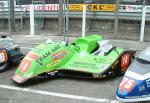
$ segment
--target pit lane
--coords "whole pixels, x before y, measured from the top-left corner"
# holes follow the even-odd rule
[[[43,102],[44,103],[60,103],[58,102],[65,103],[74,103],[72,102],[79,103],[94,103],[102,101],[105,99],[104,101],[110,101],[115,99],[115,95],[114,95],[118,84],[117,80],[120,80],[120,78],[104,80],[92,80],[73,78],[65,78],[67,77],[51,79],[40,81],[34,82],[24,86],[21,86],[17,85],[10,80],[10,78],[13,74],[14,73],[17,66],[13,66],[15,67],[11,67],[9,70],[2,73],[1,72],[0,79],[0,99],[2,102],[0,103],[20,103],[18,102],[25,103],[32,103],[36,102],[37,103],[41,103],[42,100]],[[23,91],[26,90],[21,88],[26,88],[29,90],[27,91]],[[47,92],[46,94],[42,94],[43,92]],[[68,96],[64,97],[62,96],[66,95]],[[36,93],[40,91],[41,93]],[[9,88],[7,87],[10,86]],[[33,91],[38,91],[36,92]],[[96,100],[99,99],[98,101]],[[18,89],[19,87],[19,91]],[[35,98],[35,102],[34,100]]]

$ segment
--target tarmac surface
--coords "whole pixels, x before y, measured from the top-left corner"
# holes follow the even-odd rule
[[[117,77],[100,80],[98,79],[95,80],[91,79],[67,78],[69,77],[55,78],[50,78],[46,80],[40,80],[24,86],[21,86],[17,85],[10,80],[10,78],[14,73],[16,69],[19,64],[14,65],[16,66],[11,66],[8,70],[0,74],[0,103],[123,103],[121,102],[116,100],[115,95],[116,90],[122,77]],[[48,39],[50,39],[54,41],[59,41],[64,40],[63,36],[40,35],[36,35],[33,37],[29,35],[12,35],[12,37],[21,47],[21,51],[22,49],[23,53],[27,53],[30,49],[36,45],[46,41]],[[150,42],[144,42],[127,40],[123,40],[111,39],[112,42],[114,46],[128,48],[136,49],[140,50],[148,46],[150,46]],[[77,37],[69,37],[69,42],[73,41]],[[144,103],[149,103],[147,102],[141,102]]]
[[[0,103],[42,103],[40,102],[47,103],[112,103],[113,100],[116,100],[115,96],[115,92],[117,88],[119,82],[121,78],[122,77],[118,77],[104,80],[83,79],[75,78],[69,78],[65,77],[59,78],[50,78],[46,80],[42,80],[36,81],[27,85],[23,86],[16,85],[13,81],[10,80],[10,78],[13,74],[15,72],[16,66],[12,67],[7,71],[6,71],[0,75]]]
[[[11,36],[16,42],[20,44],[32,45],[41,44],[39,43],[44,42],[48,39],[50,39],[54,41],[54,42],[58,42],[64,40],[64,37],[62,36],[60,36],[56,34],[56,36],[52,34],[46,35],[33,35],[35,36],[29,35],[21,35],[17,34],[19,35],[13,35]],[[121,39],[113,39],[113,37],[107,36],[102,36],[106,39],[112,40],[111,41],[114,46],[126,48],[130,49],[131,48],[139,50],[144,49],[146,47],[150,46],[150,42],[142,42],[138,40]],[[77,38],[77,36],[70,36],[68,39],[69,42],[71,42]]]

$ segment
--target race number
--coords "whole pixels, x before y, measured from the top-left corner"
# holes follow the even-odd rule
[[[24,73],[26,73],[31,65],[31,61],[27,60],[23,60],[20,65],[19,68],[20,71]]]
[[[123,79],[120,84],[119,87],[119,88],[124,89],[128,91],[131,91],[135,85],[136,83],[134,80],[126,78],[123,78]]]
[[[4,53],[1,53],[0,56],[0,62],[3,62],[5,60],[5,56]]]
[[[0,51],[0,63],[7,61],[7,55],[6,51]]]

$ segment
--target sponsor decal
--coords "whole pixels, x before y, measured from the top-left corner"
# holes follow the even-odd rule
[[[24,59],[21,63],[18,68],[20,72],[21,71],[22,73],[26,73],[31,65],[32,62],[29,60]]]
[[[90,63],[77,62],[72,62],[74,63],[70,64],[71,67],[82,68],[82,69],[85,68],[89,68],[98,69],[98,66],[96,64]]]
[[[115,9],[115,4],[86,4],[87,8],[87,11],[113,11],[114,13]],[[83,9],[83,4],[69,4],[69,11],[82,11]]]
[[[143,85],[139,87],[139,91],[141,92],[146,90],[145,85]]]
[[[123,78],[119,86],[119,89],[122,89],[128,92],[130,92],[136,84],[136,81],[133,80],[128,78]]]
[[[36,61],[40,66],[44,65],[42,63],[43,59],[44,61],[45,59],[46,58],[54,52],[58,50],[60,47],[61,49],[60,45],[57,45],[54,47],[49,51],[48,51],[37,59]],[[48,47],[44,48],[47,49],[48,49]]]
[[[42,66],[42,61],[46,58],[52,53],[48,51],[49,52],[47,52],[43,55],[37,59],[37,63],[41,66]]]
[[[27,56],[28,57],[34,60],[36,60],[40,57],[39,56],[35,54],[31,51],[31,52],[28,53]]]
[[[66,55],[66,51],[64,50],[59,52],[58,52],[54,54],[52,54],[52,59],[53,61],[64,58]]]
[[[147,89],[148,88],[150,88],[150,79],[146,80]]]
[[[53,52],[54,52],[61,48],[61,46],[60,45],[56,45],[55,47],[50,50]]]
[[[53,66],[61,62],[60,60],[55,60],[57,61],[54,61],[46,66],[50,67]]]
[[[98,63],[104,63],[105,64],[107,59],[102,60],[101,58],[94,58],[94,61]]]

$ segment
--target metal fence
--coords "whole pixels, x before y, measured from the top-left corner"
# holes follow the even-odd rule
[[[87,24],[86,28],[87,34],[91,34],[95,33],[102,34],[104,37],[109,38],[129,39],[135,40],[139,40],[140,35],[142,12],[142,8],[139,6],[137,6],[138,10],[137,9],[130,11],[132,12],[123,11],[123,9],[121,9],[119,16],[119,29],[117,37],[113,35],[114,29],[114,12],[93,11],[88,11],[86,17],[87,15]],[[57,10],[51,11],[46,11],[43,9],[35,11],[35,28],[36,34],[41,35],[39,34],[54,35],[60,35],[58,31],[58,9],[57,7]],[[17,0],[17,4],[15,12],[15,30],[16,28],[15,34],[23,34],[28,35],[30,34],[30,30],[29,9],[27,5],[25,9],[23,5],[21,5],[21,2],[31,3],[31,0],[19,0],[19,3]],[[69,12],[69,30],[70,36],[81,36],[82,20],[82,11],[78,11],[76,12]],[[0,2],[0,32],[9,32],[9,10],[6,4],[6,2]],[[150,28],[149,30],[150,24],[150,12],[148,12],[146,16],[145,36],[144,40],[146,41],[150,41]],[[46,2],[40,2],[40,6],[38,7],[44,8],[44,7],[48,1],[44,1]],[[70,2],[75,3],[81,2],[81,0],[70,0]],[[51,2],[58,2],[55,0],[51,0]],[[39,5],[38,3],[34,2],[35,4],[33,5]],[[126,7],[127,6],[122,6],[122,8]],[[110,3],[115,1],[112,0]],[[56,4],[57,6],[58,7],[58,4]]]
[[[120,0],[120,4],[124,4],[137,5],[141,5],[143,2],[143,0]],[[88,0],[95,4],[114,4],[116,0]],[[18,5],[20,3],[22,5],[27,5],[32,3],[32,0],[16,0]],[[59,0],[42,0],[46,3],[44,4],[58,4],[59,2]],[[84,3],[85,0],[69,0],[69,3],[72,4],[79,4]],[[147,5],[150,5],[150,1],[148,0],[146,2]]]

